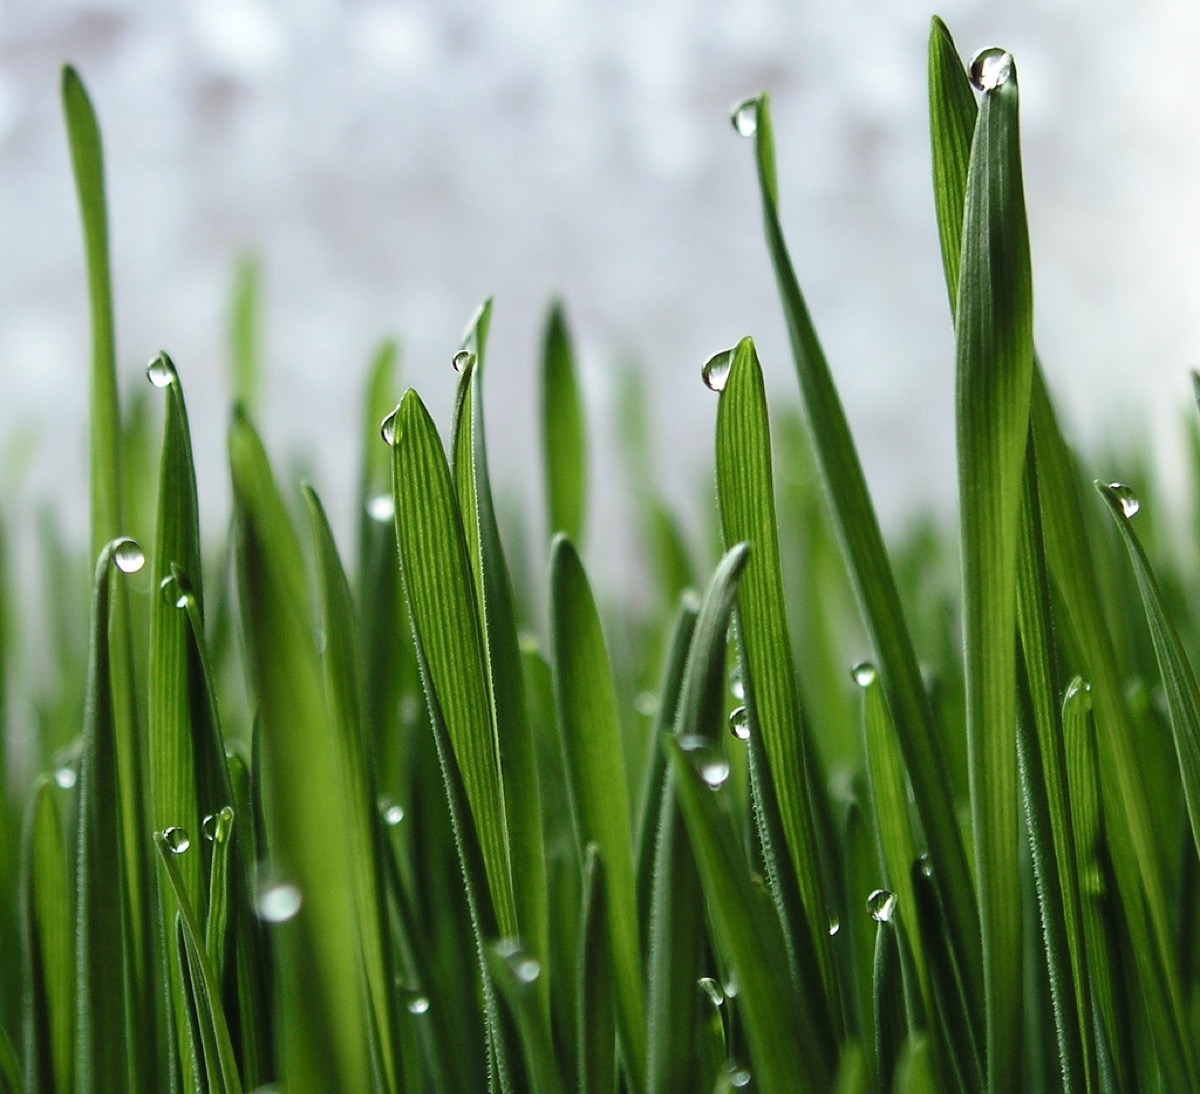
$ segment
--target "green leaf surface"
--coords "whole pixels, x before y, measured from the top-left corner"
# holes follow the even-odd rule
[[[551,307],[546,322],[543,337],[541,381],[542,438],[549,530],[551,535],[561,532],[578,545],[583,543],[586,508],[586,442],[584,414],[576,373],[575,356],[562,305],[556,302]]]

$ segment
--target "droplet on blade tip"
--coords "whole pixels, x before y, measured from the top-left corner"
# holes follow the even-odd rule
[[[989,47],[976,52],[970,60],[968,71],[970,80],[975,89],[981,92],[986,92],[996,89],[1008,81],[1012,74],[1013,58],[1009,52],[999,47]]]
[[[874,665],[868,661],[860,661],[854,665],[851,671],[852,678],[859,687],[866,688],[873,684],[877,678],[877,671]]]
[[[154,387],[162,389],[167,387],[176,380],[177,376],[173,365],[169,358],[164,353],[160,353],[147,366],[146,373],[147,378]]]
[[[177,855],[182,854],[190,848],[191,840],[186,830],[178,826],[172,826],[165,829],[159,834],[163,843],[170,852]]]
[[[130,537],[121,537],[113,542],[112,553],[114,562],[118,570],[126,574],[132,574],[141,570],[145,563],[145,554],[138,542]]]
[[[452,359],[452,365],[455,372],[461,374],[474,359],[474,354],[464,348],[454,355]]]
[[[705,363],[702,369],[702,378],[704,383],[710,390],[720,393],[724,388],[731,370],[735,351],[728,349],[717,353],[710,357]]]
[[[395,444],[396,436],[396,427],[399,405],[382,420],[380,427],[380,435],[385,444],[391,446]]]
[[[703,991],[714,1006],[722,1006],[725,1000],[725,996],[720,984],[712,977],[705,976],[699,978],[697,983],[699,988]]]
[[[877,922],[885,923],[890,921],[895,910],[896,902],[896,897],[894,893],[885,889],[876,889],[870,893],[867,899],[867,909],[873,919]]]
[[[739,136],[746,137],[754,136],[757,130],[758,119],[757,115],[759,98],[754,96],[742,100],[735,104],[731,110],[730,117],[732,126]]]
[[[1128,486],[1119,482],[1108,483],[1107,489],[1112,496],[1118,501],[1124,518],[1128,520],[1138,513],[1140,508],[1140,501],[1132,489]]]
[[[696,771],[704,782],[713,790],[720,789],[728,779],[730,772],[729,762],[719,749],[702,736],[685,735],[679,739],[679,746],[689,757]]]

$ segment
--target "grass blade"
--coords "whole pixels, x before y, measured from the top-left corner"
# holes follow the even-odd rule
[[[555,301],[549,312],[544,329],[541,380],[543,463],[545,471],[549,530],[551,535],[561,532],[578,545],[583,543],[586,502],[586,442],[584,413],[576,375],[574,351],[561,304]]]
[[[234,280],[230,332],[230,354],[233,402],[252,414],[258,406],[262,367],[260,303],[261,271],[259,261],[253,255],[245,255],[238,262]]]
[[[610,952],[606,885],[603,863],[596,844],[589,843],[585,852],[579,937],[578,998],[576,1008],[576,1039],[577,1087],[581,1094],[608,1094],[616,1087],[616,1036],[613,963]]]

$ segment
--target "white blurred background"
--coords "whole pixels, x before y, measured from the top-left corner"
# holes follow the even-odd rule
[[[306,452],[330,509],[345,523],[353,495],[359,401],[368,356],[385,333],[401,337],[403,384],[417,387],[445,427],[455,380],[449,362],[467,319],[486,294],[496,295],[489,373],[489,436],[495,473],[510,490],[537,479],[535,358],[547,299],[560,293],[577,342],[593,431],[610,434],[616,366],[640,360],[653,393],[659,473],[684,509],[698,509],[710,484],[714,399],[698,378],[704,358],[748,333],[756,337],[774,399],[798,398],[760,225],[751,149],[728,125],[729,104],[764,87],[772,92],[785,231],[885,521],[892,527],[924,506],[953,512],[953,357],[930,192],[924,60],[931,10],[923,3],[672,0],[341,0],[4,0],[0,17],[0,483],[12,504],[49,494],[85,528],[87,315],[79,226],[57,95],[60,63],[71,59],[89,87],[105,133],[121,381],[131,387],[158,348],[173,354],[189,397],[207,527],[224,524],[228,300],[235,259],[249,249],[263,261],[267,368],[261,423],[278,464]],[[1020,67],[1027,195],[1034,253],[1037,341],[1075,438],[1173,434],[1186,411],[1198,339],[1200,144],[1195,133],[1193,71],[1200,8],[1180,2],[950,0],[939,7],[964,55],[991,43],[1011,49]],[[590,553],[603,567],[610,522],[594,523]],[[593,479],[610,480],[601,447]],[[16,455],[37,439],[21,473]]]

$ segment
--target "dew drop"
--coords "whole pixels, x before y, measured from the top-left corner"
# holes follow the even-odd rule
[[[396,426],[399,409],[399,404],[382,421],[380,427],[380,435],[385,444],[391,446],[395,444],[396,436]]]
[[[378,804],[381,816],[385,824],[392,828],[399,825],[403,819],[405,814],[402,806],[387,798],[380,798]]]
[[[866,688],[874,684],[877,678],[877,670],[872,662],[860,661],[853,666],[851,673],[854,682],[862,688]]]
[[[1091,685],[1077,675],[1068,685],[1064,697],[1064,705],[1080,702],[1086,703],[1085,709],[1090,709],[1091,703],[1090,697]]]
[[[731,370],[734,357],[734,350],[728,349],[713,355],[706,361],[702,369],[702,378],[705,385],[714,392],[721,392],[724,388]]]
[[[227,805],[214,814],[205,815],[202,822],[202,834],[207,841],[217,843],[226,843],[234,818],[234,811],[232,807]]]
[[[725,996],[720,984],[713,977],[703,976],[697,982],[698,986],[707,996],[714,1006],[722,1006],[725,1000]]]
[[[496,943],[496,951],[508,964],[514,976],[519,983],[531,984],[541,975],[541,966],[538,960],[525,952],[518,940],[514,939],[504,939]]]
[[[189,835],[183,827],[173,826],[163,830],[160,835],[161,840],[170,852],[177,855],[182,854],[190,848],[191,842]]]
[[[112,552],[114,562],[118,570],[126,574],[132,574],[141,570],[145,563],[145,554],[138,542],[130,537],[121,537],[113,542]]]
[[[924,852],[918,858],[917,862],[918,868],[922,876],[928,878],[932,878],[934,873],[932,861],[928,852]]]
[[[1109,483],[1107,489],[1120,505],[1123,516],[1127,519],[1132,518],[1140,510],[1140,502],[1133,490],[1127,485],[1117,482]]]
[[[474,359],[474,355],[464,348],[454,355],[452,361],[452,365],[455,372],[461,374]]]
[[[163,578],[159,585],[160,592],[166,602],[177,608],[186,608],[192,595],[191,591],[181,579],[176,574],[170,574]]]
[[[745,705],[740,705],[731,712],[729,719],[729,729],[733,736],[740,740],[748,740],[751,734],[749,717]]]
[[[979,51],[972,57],[969,66],[969,78],[976,90],[983,92],[991,91],[1007,82],[1012,73],[1013,59],[1010,53],[999,47],[990,47]]]
[[[155,387],[161,389],[168,387],[178,378],[173,364],[168,356],[164,353],[160,353],[149,364],[146,369],[147,380]]]
[[[896,897],[894,893],[885,889],[876,889],[870,893],[867,899],[867,909],[873,919],[877,922],[890,922],[896,906]]]
[[[743,99],[733,106],[730,113],[731,123],[735,131],[742,137],[750,137],[756,134],[757,126],[758,96]]]
[[[372,497],[366,502],[366,511],[370,519],[379,523],[387,523],[393,519],[395,512],[395,504],[394,495],[389,492],[379,494]]]
[[[698,774],[711,789],[716,790],[723,786],[730,774],[730,766],[728,761],[719,749],[702,736],[685,735],[679,739],[679,745],[689,756]]]
[[[730,971],[723,984],[723,990],[724,994],[727,999],[737,997],[740,988],[735,969]]]
[[[749,1069],[736,1061],[730,1060],[725,1065],[724,1074],[729,1086],[736,1089],[742,1089],[748,1087],[752,1077]]]
[[[745,700],[745,690],[743,672],[739,661],[734,666],[730,673],[729,682],[729,690],[732,697],[739,701]]]
[[[405,1006],[409,1013],[416,1016],[423,1015],[428,1012],[430,1005],[429,998],[420,992],[412,991],[408,991],[405,997]]]
[[[840,930],[840,921],[836,916],[832,916],[828,923],[828,935],[832,937],[836,936]]]
[[[659,701],[658,697],[654,692],[648,691],[642,691],[635,698],[635,708],[638,714],[644,717],[651,718],[657,715],[659,708]]]
[[[287,882],[274,882],[263,886],[260,890],[256,902],[256,909],[260,918],[269,923],[282,923],[291,919],[299,912],[302,902],[302,896],[297,886]]]
[[[65,790],[71,789],[76,785],[78,777],[77,772],[74,768],[68,765],[62,765],[57,768],[54,773],[54,780],[57,786]]]

